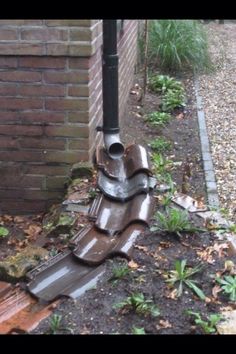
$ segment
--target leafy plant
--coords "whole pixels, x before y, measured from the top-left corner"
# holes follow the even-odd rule
[[[147,114],[145,117],[146,121],[147,121],[154,126],[163,126],[169,122],[171,118],[171,115],[169,113],[163,112],[154,112]]]
[[[108,280],[111,281],[114,286],[117,282],[119,280],[123,278],[129,273],[130,273],[130,269],[127,264],[125,264],[118,267],[114,267],[112,271],[113,273],[110,279]]]
[[[183,92],[183,88],[182,83],[167,75],[152,75],[149,79],[149,88],[153,91],[158,93],[159,92],[163,94],[169,90],[169,89],[174,90],[178,90],[182,92]]]
[[[90,199],[94,199],[97,195],[97,192],[95,188],[90,188],[88,194]]]
[[[212,314],[207,317],[207,321],[202,320],[201,316],[198,312],[194,312],[189,310],[188,312],[187,310],[187,314],[195,317],[194,320],[195,324],[200,326],[206,334],[215,333],[216,331],[216,324],[223,318],[222,315],[218,314]]]
[[[176,71],[188,68],[190,69],[207,71],[212,70],[212,65],[208,49],[207,35],[205,30],[198,20],[151,20],[149,28],[149,41],[148,45],[149,49],[149,66],[151,63],[162,69],[172,71]]]
[[[164,214],[158,211],[157,210],[156,214],[153,216],[157,223],[149,230],[154,231],[160,231],[174,233],[178,235],[179,236],[181,236],[181,232],[188,232],[192,233],[198,231],[202,231],[202,229],[196,228],[189,220],[188,213],[184,209],[184,211],[174,208],[166,208],[166,213]]]
[[[185,105],[185,99],[186,101],[185,95],[183,91],[175,90],[168,90],[164,96],[162,102],[162,110],[165,112],[170,112],[174,110],[176,108],[184,107]]]
[[[0,237],[4,238],[5,237],[9,234],[9,230],[7,228],[0,226]]]
[[[231,301],[236,301],[236,276],[234,276],[228,275],[230,276],[225,276],[224,279],[222,279],[218,277],[216,277],[216,281],[221,285],[221,287],[225,294],[228,294]]]
[[[160,137],[153,140],[150,143],[150,147],[155,151],[161,153],[171,149],[171,143],[164,138],[162,137]]]
[[[128,310],[132,310],[132,309],[139,314],[143,314],[146,315],[150,314],[154,317],[159,316],[160,312],[158,308],[153,302],[152,300],[146,300],[143,294],[141,293],[135,293],[128,297],[123,301],[119,303],[114,305],[114,308],[127,308]]]
[[[205,296],[202,290],[196,285],[197,281],[190,279],[193,275],[201,271],[202,269],[202,265],[200,264],[193,268],[187,268],[186,265],[187,261],[185,260],[177,260],[175,263],[175,270],[172,270],[168,272],[169,279],[165,280],[173,286],[176,282],[179,282],[179,284],[177,292],[177,297],[181,297],[183,290],[183,284],[184,284],[189,288],[195,292],[198,297],[202,300],[204,300]]]
[[[132,334],[140,335],[141,334],[146,334],[144,328],[141,328],[133,326],[132,330]]]
[[[62,316],[57,314],[53,314],[50,320],[50,330],[52,334],[54,334],[60,329],[61,325]]]
[[[157,176],[160,175],[166,174],[167,171],[170,170],[173,165],[173,161],[165,158],[161,153],[153,153],[151,157],[153,162],[153,166],[154,172]]]

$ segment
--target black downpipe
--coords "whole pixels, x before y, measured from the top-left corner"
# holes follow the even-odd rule
[[[119,60],[117,52],[117,20],[103,20],[103,63],[102,67],[103,83],[103,126],[104,140],[105,146],[110,157],[114,158],[118,158],[122,157],[124,150],[124,145],[120,142],[119,133],[119,102],[118,69],[118,62]]]

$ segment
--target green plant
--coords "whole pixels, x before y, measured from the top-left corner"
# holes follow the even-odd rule
[[[125,277],[131,271],[127,264],[122,265],[117,267],[114,267],[112,271],[112,275],[109,280],[110,281],[115,285],[117,282],[119,280]]]
[[[201,70],[206,71],[212,70],[212,65],[208,50],[208,46],[207,35],[205,30],[198,20],[151,20],[149,28],[149,41],[148,45],[149,49],[149,65],[152,64],[162,69],[172,71],[176,71],[188,68],[197,71]]]
[[[171,115],[169,113],[163,112],[154,112],[147,114],[145,117],[146,121],[147,121],[154,126],[163,126],[169,122],[171,118]]]
[[[175,270],[172,270],[168,272],[168,276],[169,278],[165,281],[173,286],[176,282],[179,282],[179,284],[177,292],[177,297],[181,297],[183,290],[183,284],[184,284],[196,293],[196,294],[201,300],[205,300],[205,295],[201,289],[197,287],[196,283],[197,281],[190,279],[193,275],[201,271],[202,269],[202,265],[200,264],[193,268],[187,268],[186,265],[187,261],[185,260],[177,260],[175,263]]]
[[[173,161],[165,158],[161,153],[153,153],[151,157],[153,164],[154,173],[158,176],[159,175],[163,175],[167,173],[167,171],[171,169],[173,165]]]
[[[141,293],[135,293],[128,297],[123,301],[119,303],[114,305],[114,308],[125,308],[129,310],[133,309],[133,310],[139,314],[147,315],[150,314],[154,317],[159,316],[160,312],[158,308],[153,302],[152,300],[146,300],[143,294]]]
[[[230,276],[225,276],[224,279],[222,279],[218,277],[216,277],[216,281],[221,285],[221,287],[225,294],[229,294],[229,297],[231,301],[236,301],[236,276],[234,276],[228,275]]]
[[[132,330],[132,334],[140,335],[141,334],[146,334],[144,328],[140,328],[135,326],[133,326]]]
[[[97,195],[97,192],[95,188],[90,188],[88,194],[90,199],[94,199]]]
[[[158,93],[159,92],[163,94],[169,90],[175,90],[183,92],[184,89],[183,88],[182,83],[167,75],[152,75],[149,79],[149,88],[153,91]]]
[[[53,314],[50,320],[50,330],[52,334],[54,334],[60,329],[61,325],[62,315],[54,314]]]
[[[229,231],[233,233],[236,233],[236,224],[233,224],[229,226]]]
[[[198,231],[204,231],[201,229],[197,228],[189,221],[188,212],[184,210],[184,211],[174,208],[166,208],[166,213],[162,213],[158,211],[157,210],[156,214],[153,216],[157,223],[149,230],[154,231],[160,231],[173,233],[179,235],[177,236],[181,236],[181,232],[188,232],[192,233]]]
[[[184,107],[186,98],[184,93],[183,91],[175,90],[168,90],[165,94],[162,101],[162,110],[165,112],[170,112],[174,110],[176,108]]]
[[[171,143],[164,138],[162,137],[160,137],[153,140],[150,143],[150,147],[155,151],[161,153],[171,149]]]
[[[212,314],[207,317],[207,321],[202,320],[201,316],[198,312],[194,312],[189,310],[187,312],[188,315],[196,317],[194,319],[195,324],[200,326],[206,334],[215,333],[216,331],[216,324],[223,318],[222,315],[218,314]]]
[[[0,237],[4,237],[3,238],[7,236],[9,234],[9,230],[7,228],[0,226]]]

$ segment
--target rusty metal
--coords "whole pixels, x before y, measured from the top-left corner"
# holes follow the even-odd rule
[[[150,175],[151,173],[149,165],[148,157],[145,148],[140,145],[133,144],[125,149],[125,152],[122,158],[114,160],[109,157],[105,149],[100,147],[96,151],[96,162],[97,168],[103,171],[108,177],[122,181],[126,179],[130,178],[135,174],[139,172],[144,172]]]
[[[111,200],[107,198],[102,195],[95,199],[92,208],[89,212],[89,217],[91,220],[95,220],[95,225],[98,229],[102,230],[112,236],[120,232],[125,229],[128,225],[132,223],[141,221],[148,225],[152,212],[153,205],[153,201],[149,194],[142,194],[135,196],[130,200],[124,203],[119,202]]]
[[[98,230],[94,227],[89,227],[84,229],[75,236],[73,243],[75,248],[73,254],[80,260],[86,263],[86,264],[95,265],[102,263],[106,259],[115,256],[120,256],[129,259],[131,255],[132,247],[138,235],[142,233],[145,229],[145,225],[135,223],[129,226],[119,235],[115,237],[109,236]]]

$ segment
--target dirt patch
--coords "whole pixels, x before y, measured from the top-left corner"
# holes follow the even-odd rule
[[[79,300],[64,299],[55,314],[61,316],[58,326],[53,328],[54,316],[42,322],[32,333],[114,334],[124,334],[133,333],[134,327],[141,328],[148,334],[199,334],[204,333],[202,328],[196,325],[193,320],[185,311],[189,310],[200,313],[204,321],[210,313],[219,313],[221,308],[230,304],[227,297],[219,293],[213,291],[215,284],[214,278],[217,272],[224,272],[225,261],[229,259],[236,263],[236,257],[227,255],[228,245],[218,239],[213,232],[203,232],[187,233],[179,237],[166,233],[156,233],[148,231],[139,236],[134,249],[132,262],[127,265],[127,261],[117,258],[106,262],[107,269],[104,277],[97,287],[88,291]],[[163,136],[173,144],[167,155],[176,163],[176,167],[172,172],[173,179],[176,183],[177,190],[184,192],[193,197],[200,198],[206,202],[205,186],[203,174],[194,91],[191,77],[185,76],[181,78],[186,90],[188,99],[185,111],[175,112],[171,121],[164,129],[158,129],[150,126],[143,120],[146,113],[158,110],[160,101],[158,97],[148,92],[143,106],[140,105],[139,96],[131,93],[121,125],[121,138],[127,144],[133,143],[142,144],[151,154],[150,140],[159,136]],[[182,296],[176,297],[176,286],[171,288],[165,281],[169,271],[174,270],[176,260],[185,259],[188,267],[194,267],[201,263],[204,269],[192,276],[207,297],[202,301],[190,288],[184,286]],[[159,308],[160,314],[155,317],[149,314],[138,314],[127,306],[119,310],[115,305],[139,292]],[[129,268],[128,273],[115,281],[111,279],[114,273],[114,268],[121,268],[125,265]],[[202,225],[201,219],[193,214],[192,218],[195,224]],[[185,182],[186,169],[188,169],[189,180],[187,186]],[[163,210],[161,206],[157,204],[156,209]],[[137,77],[135,83],[140,83],[140,78]]]

